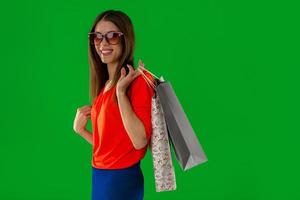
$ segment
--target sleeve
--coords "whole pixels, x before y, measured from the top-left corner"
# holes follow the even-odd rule
[[[151,85],[147,83],[143,76],[144,75],[139,75],[139,76],[135,78],[131,84],[128,93],[129,99],[131,103],[133,110],[137,116],[142,122],[145,128],[145,129],[147,141],[148,143],[152,133],[151,108],[152,110],[152,98],[154,94],[154,90],[151,86]],[[153,81],[153,79],[152,75],[147,72],[144,71],[144,73],[149,79]]]

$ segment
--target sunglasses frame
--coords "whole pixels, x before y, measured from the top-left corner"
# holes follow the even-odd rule
[[[96,35],[97,38],[97,35],[101,35],[102,37],[102,39],[98,45],[100,45],[103,41],[104,37],[106,41],[106,42],[111,45],[116,45],[118,44],[120,40],[115,44],[110,43],[108,38],[107,35],[107,34],[112,33],[117,33],[119,38],[120,37],[125,34],[119,31],[108,31],[107,33],[103,34],[99,32],[89,32],[88,35],[89,39],[92,35]],[[93,43],[93,45],[97,45],[95,44]]]

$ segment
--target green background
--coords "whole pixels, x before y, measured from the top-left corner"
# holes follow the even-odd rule
[[[87,56],[87,34],[97,14],[107,9],[120,9],[129,15],[134,23],[136,38],[135,64],[140,57],[148,69],[158,76],[163,75],[165,79],[170,81],[208,157],[208,162],[184,172],[174,158],[177,182],[177,191],[156,193],[155,189],[151,156],[149,150],[142,162],[142,168],[145,179],[145,200],[185,199],[222,200],[249,200],[284,199],[293,200],[300,199],[299,184],[299,110],[299,5],[292,1],[222,1],[218,0],[194,1],[189,0],[181,1],[120,1],[78,1],[19,1],[1,2],[1,85],[0,198],[4,200],[76,200],[91,199],[91,145],[73,131],[73,121],[78,107],[89,104],[89,76]],[[91,131],[91,122],[87,125]]]

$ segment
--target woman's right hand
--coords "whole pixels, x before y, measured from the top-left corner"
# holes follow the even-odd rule
[[[73,128],[75,132],[80,134],[81,133],[86,130],[86,126],[87,122],[90,117],[91,113],[91,106],[89,105],[85,105],[87,106],[83,106],[77,109],[76,117],[75,117],[73,125]]]

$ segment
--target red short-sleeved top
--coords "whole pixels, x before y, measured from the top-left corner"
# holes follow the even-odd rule
[[[113,96],[116,91],[115,85],[103,93],[104,87],[100,92],[96,99],[94,101],[91,110],[91,117],[93,132],[93,141],[92,164],[93,167],[103,169],[119,169],[128,167],[136,163],[144,157],[146,153],[148,145],[141,149],[135,149],[124,127],[117,102],[113,101]],[[145,128],[146,136],[149,145],[149,143],[152,132],[151,115],[151,108],[152,97],[154,94],[154,89],[147,83],[142,75],[139,75],[132,81],[127,90],[127,95],[133,109],[138,118],[141,120]],[[144,70],[144,74],[152,80],[153,80],[153,76],[148,72]]]

